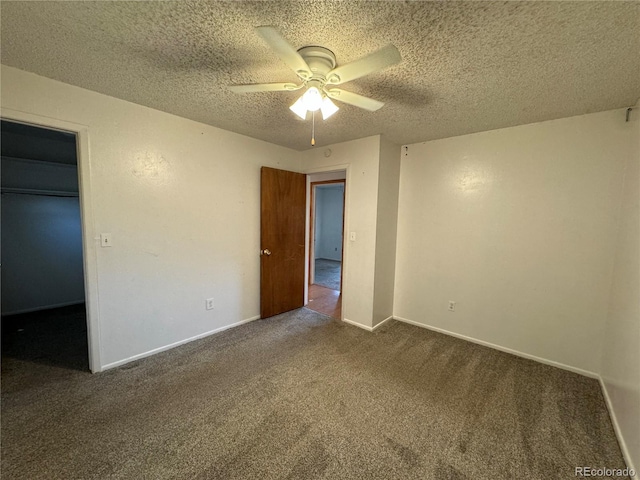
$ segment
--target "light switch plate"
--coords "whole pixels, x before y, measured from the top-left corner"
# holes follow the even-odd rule
[[[111,233],[102,233],[100,236],[101,243],[101,247],[111,247],[112,245],[112,237]]]

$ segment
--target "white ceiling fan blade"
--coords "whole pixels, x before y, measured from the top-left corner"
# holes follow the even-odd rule
[[[342,66],[336,68],[327,74],[327,83],[336,85],[348,82],[369,74],[375,72],[379,71],[398,63],[402,60],[400,53],[394,45],[390,44],[366,56]]]
[[[384,104],[384,103],[371,98],[336,88],[326,90],[327,95],[331,98],[372,112],[381,108]]]
[[[228,86],[228,89],[236,93],[268,92],[273,91],[294,91],[300,89],[303,85],[298,85],[291,83],[269,83],[267,84],[256,84],[234,85]]]
[[[275,52],[281,60],[285,63],[302,79],[309,79],[312,75],[309,67],[306,62],[296,49],[287,42],[273,26],[260,26],[255,28],[258,33],[263,39]]]

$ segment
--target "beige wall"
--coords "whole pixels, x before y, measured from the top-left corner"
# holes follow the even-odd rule
[[[381,136],[379,159],[379,175],[377,213],[375,260],[374,298],[372,326],[376,326],[393,315],[393,305],[396,253],[396,244],[400,164],[400,146],[394,144]]]
[[[607,310],[624,168],[628,158],[632,131],[624,123],[624,111],[618,110],[410,145],[402,156],[400,188],[394,316],[591,373],[599,372],[601,339]],[[447,310],[448,300],[457,302],[455,313]]]
[[[634,136],[626,164],[622,206],[620,210],[620,224],[617,236],[614,267],[608,315],[603,338],[603,353],[601,374],[616,424],[624,438],[625,452],[630,466],[640,467],[640,108],[635,108],[632,113],[630,122],[624,127],[634,131]]]
[[[294,151],[11,68],[2,66],[2,114],[8,117],[31,115],[47,124],[69,122],[87,129],[88,150],[80,161],[90,196],[83,201],[91,206],[93,219],[85,218],[84,230],[86,252],[96,263],[94,333],[98,337],[94,366],[97,370],[132,359],[259,315],[259,171],[261,165],[298,171],[300,155]],[[99,235],[102,231],[113,234],[113,248],[99,248]],[[215,298],[215,310],[205,310],[205,298]]]
[[[368,328],[372,328],[374,287],[378,178],[380,138],[376,136],[328,146],[319,146],[314,149],[301,152],[302,163],[305,173],[317,173],[324,170],[346,170],[345,201],[345,234],[347,238],[344,249],[342,314],[345,321],[349,321]],[[349,241],[350,232],[356,232],[356,241]]]
[[[398,190],[400,163],[400,147],[379,136],[374,136],[358,140],[320,147],[302,152],[302,163],[305,172],[316,175],[323,171],[346,170],[345,203],[345,235],[342,315],[344,320],[369,330],[393,315],[393,281],[395,270],[395,246]],[[351,240],[352,232],[357,236],[355,241]]]

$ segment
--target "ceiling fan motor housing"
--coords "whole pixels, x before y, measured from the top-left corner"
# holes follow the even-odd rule
[[[309,67],[312,75],[308,80],[308,85],[322,88],[327,82],[326,76],[330,71],[334,69],[336,65],[336,61],[334,53],[329,49],[319,46],[307,46],[299,49],[298,52],[303,58]],[[315,85],[309,85],[312,81]],[[318,83],[322,84],[319,87]]]

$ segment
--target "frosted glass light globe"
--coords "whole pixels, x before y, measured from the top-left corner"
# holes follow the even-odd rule
[[[319,90],[315,87],[311,87],[306,91],[302,97],[303,103],[307,110],[312,111],[317,111],[322,105],[322,96]]]

